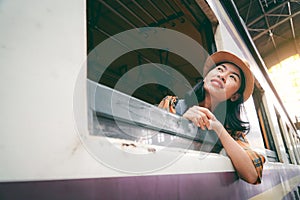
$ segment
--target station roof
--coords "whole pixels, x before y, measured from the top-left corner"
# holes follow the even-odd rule
[[[233,0],[236,8],[239,14],[243,20],[247,28],[260,55],[268,68],[295,54],[300,54],[300,0]]]

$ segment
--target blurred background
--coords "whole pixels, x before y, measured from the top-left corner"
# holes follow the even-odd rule
[[[289,113],[291,118],[295,123],[300,120],[300,61],[299,57],[300,41],[300,0],[234,0],[235,5],[247,28],[261,56],[265,63],[273,84],[286,107],[286,108]]]

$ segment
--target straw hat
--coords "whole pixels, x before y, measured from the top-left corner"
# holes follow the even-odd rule
[[[247,61],[241,59],[235,55],[229,52],[225,51],[218,51],[208,57],[204,65],[203,72],[203,76],[205,77],[206,75],[215,64],[221,63],[225,63],[227,62],[235,64],[237,66],[243,71],[245,79],[245,88],[243,94],[244,101],[245,101],[252,95],[254,87],[254,77],[250,69],[250,67]]]

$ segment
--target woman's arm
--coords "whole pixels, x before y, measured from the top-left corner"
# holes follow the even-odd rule
[[[203,129],[207,128],[215,131],[219,138],[227,154],[231,160],[237,172],[241,178],[248,182],[253,184],[257,182],[258,176],[256,170],[252,161],[246,152],[229,134],[224,127],[209,110],[203,107],[195,106],[190,108],[184,113],[183,117],[193,122],[197,126]]]
[[[258,175],[252,161],[244,149],[231,137],[223,126],[220,122],[215,122],[211,121],[211,126],[218,136],[228,156],[231,160],[237,172],[241,178],[248,182],[253,184],[257,182],[258,176]],[[215,123],[220,123],[220,125],[212,125]]]

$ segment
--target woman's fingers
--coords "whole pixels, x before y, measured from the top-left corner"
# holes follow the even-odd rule
[[[196,110],[201,113],[204,113],[207,118],[209,119],[213,119],[214,118],[214,114],[208,109],[204,107],[196,106],[191,107],[195,110]]]
[[[204,130],[209,127],[210,127],[210,120],[214,118],[214,115],[207,109],[202,107],[196,106],[192,106],[194,107],[189,108],[187,112],[185,113],[184,113],[183,117],[190,120],[191,121],[197,126]]]
[[[197,118],[198,122],[198,126],[203,130],[204,130],[210,126],[210,124],[209,120],[215,116],[207,109],[202,107],[196,106],[194,106],[193,109],[196,114],[195,117]]]
[[[203,122],[201,118],[202,117],[196,116],[194,118],[195,123],[194,124],[202,129],[203,129]]]
[[[211,125],[212,120],[207,120],[209,121],[207,125],[206,126],[208,130],[212,130],[212,123]]]
[[[207,117],[205,116],[201,115],[197,118],[199,126],[202,130],[205,130],[206,128],[206,123],[207,119],[206,121]]]

